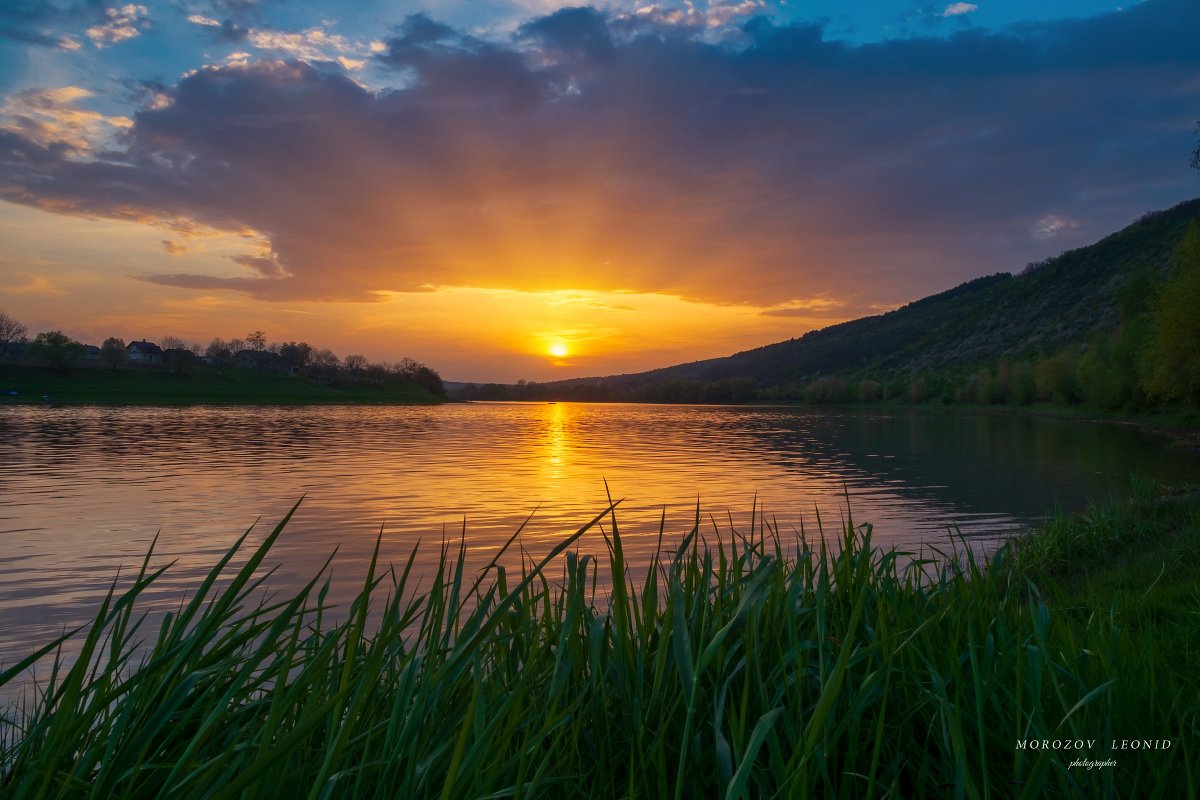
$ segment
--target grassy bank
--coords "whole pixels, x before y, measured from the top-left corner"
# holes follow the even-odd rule
[[[59,671],[0,738],[0,787],[6,796],[179,797],[895,797],[1195,796],[1200,789],[1200,677],[1196,567],[1198,504],[1194,495],[1164,499],[1143,495],[1128,505],[1055,520],[1044,533],[1002,549],[983,564],[967,556],[956,565],[913,562],[870,546],[870,527],[848,525],[838,548],[783,537],[768,526],[741,532],[700,527],[662,538],[662,567],[634,586],[625,564],[616,512],[610,508],[518,575],[493,564],[478,577],[463,574],[460,551],[443,550],[439,573],[418,582],[409,562],[389,569],[373,563],[353,608],[331,623],[319,577],[294,596],[260,603],[259,569],[286,520],[238,567],[237,545],[160,631],[137,630],[137,593],[158,574],[148,560],[132,591],[110,599],[85,635],[84,658]],[[599,561],[576,550],[580,536],[600,525],[609,548]],[[152,651],[135,670],[128,655],[139,637],[153,641]],[[1117,762],[1107,767],[1070,766],[1076,759]],[[605,573],[614,577],[611,594],[596,579]]]
[[[902,410],[975,411],[992,414],[1037,416],[1057,419],[1130,425],[1167,436],[1178,446],[1200,450],[1200,410],[1182,406],[1166,407],[1159,410],[1120,411],[1098,409],[1082,405],[1065,406],[1048,403],[1037,403],[1025,406],[957,403],[947,404],[936,401],[920,403],[903,403],[892,401],[875,401],[870,403],[860,403],[819,406],[815,408],[900,411]]]
[[[1169,407],[1161,410],[1117,411],[1080,407],[1065,407],[1048,404],[1037,404],[1026,409],[1019,409],[1020,413],[1091,422],[1095,421],[1132,425],[1169,436],[1176,445],[1200,450],[1200,410],[1183,406]]]
[[[231,369],[221,372],[201,367],[190,373],[127,369],[115,370],[76,367],[66,374],[43,366],[3,365],[0,369],[0,392],[17,391],[17,396],[0,396],[0,402],[41,403],[46,395],[56,404],[167,405],[218,404],[277,405],[302,404],[410,404],[443,402],[443,398],[414,383],[390,382],[375,384],[365,380],[326,384],[309,377],[268,374],[247,369]]]

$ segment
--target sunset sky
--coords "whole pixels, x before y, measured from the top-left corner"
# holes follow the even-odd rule
[[[847,5],[839,2],[610,2],[574,8],[550,0],[338,3],[313,0],[175,0],[127,4],[69,0],[5,0],[0,6],[0,307],[36,332],[56,327],[86,341],[176,336],[201,343],[262,328],[271,341],[299,340],[376,359],[418,358],[452,380],[540,380],[633,371],[730,353],[899,305],[981,275],[1010,270],[1095,240],[1144,214],[1200,195],[1200,174],[1188,167],[1200,114],[1200,4],[1194,0],[929,3],[882,0]]]

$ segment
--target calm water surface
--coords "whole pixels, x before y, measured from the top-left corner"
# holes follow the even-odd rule
[[[464,535],[472,559],[483,560],[532,513],[521,541],[530,553],[544,552],[606,506],[604,480],[622,502],[620,519],[629,557],[648,560],[663,512],[671,537],[687,532],[699,497],[704,515],[746,531],[755,502],[787,533],[804,525],[811,535],[818,513],[834,533],[849,501],[856,521],[873,521],[877,541],[913,548],[923,542],[945,543],[951,525],[982,543],[1027,526],[1058,503],[1070,509],[1123,492],[1133,471],[1170,481],[1200,480],[1197,458],[1131,427],[967,411],[831,412],[772,408],[558,404],[455,404],[441,407],[169,408],[0,408],[0,662],[10,663],[57,633],[88,619],[119,568],[134,569],[159,530],[158,561],[179,560],[148,598],[159,605],[173,604],[257,517],[263,518],[250,539],[260,538],[303,495],[301,507],[273,553],[281,568],[272,585],[287,589],[311,577],[336,545],[335,593],[344,599],[360,579],[376,537],[382,529],[384,559],[401,560],[419,539],[429,562],[442,538]],[[584,551],[605,553],[599,531],[582,541]]]

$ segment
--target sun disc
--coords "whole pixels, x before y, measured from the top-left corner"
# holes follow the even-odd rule
[[[568,349],[566,345],[562,343],[554,343],[549,346],[548,350],[550,354],[556,357],[565,357],[568,353]]]

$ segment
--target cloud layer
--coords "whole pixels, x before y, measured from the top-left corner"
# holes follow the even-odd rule
[[[819,26],[778,26],[760,17],[715,35],[709,26],[644,14],[616,17],[582,7],[533,19],[504,41],[478,38],[417,14],[352,63],[317,61],[313,31],[274,43],[290,60],[254,60],[200,69],[157,92],[105,148],[80,145],[87,97],[48,93],[55,111],[0,130],[0,198],[57,212],[253,232],[267,242],[220,275],[158,274],[154,282],[201,289],[228,288],[272,299],[371,299],[382,291],[412,292],[439,286],[650,291],[713,302],[797,307],[814,297],[893,305],[985,272],[1007,269],[1094,238],[1148,210],[1200,191],[1187,162],[1200,105],[1200,8],[1190,1],[1152,0],[1124,12],[1085,20],[1030,25],[998,34],[966,30],[951,37],[898,40],[855,47],[825,39]],[[390,79],[388,88],[368,88],[355,77],[367,57]]]

